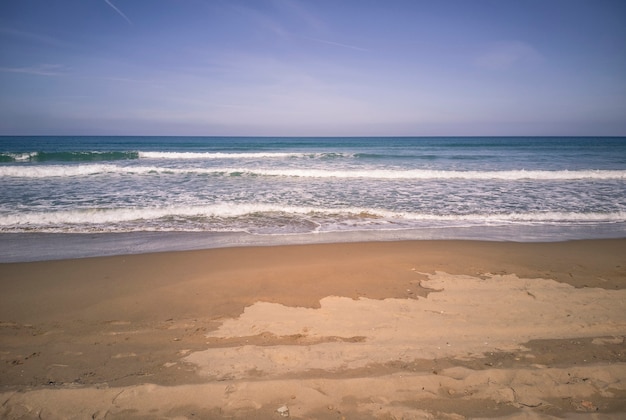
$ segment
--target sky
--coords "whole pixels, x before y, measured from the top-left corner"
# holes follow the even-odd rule
[[[0,135],[93,135],[396,136],[571,135],[626,136],[626,0],[97,0],[1,0],[0,5]]]

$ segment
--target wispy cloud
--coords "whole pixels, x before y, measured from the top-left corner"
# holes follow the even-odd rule
[[[327,25],[314,13],[313,13],[299,1],[295,0],[274,0],[270,2],[274,5],[275,9],[281,12],[286,16],[289,16],[290,20],[295,21],[304,26],[308,30],[318,33],[326,33],[328,29]]]
[[[0,34],[4,34],[18,39],[24,41],[32,42],[46,45],[55,47],[70,48],[75,47],[73,45],[50,36],[35,33],[16,30],[9,28],[0,28]]]
[[[348,44],[336,42],[333,41],[316,38],[310,37],[303,37],[306,39],[320,43],[343,48],[351,49],[353,50],[365,52],[370,51],[367,49],[356,46]]]
[[[479,67],[494,70],[506,70],[513,67],[518,64],[532,60],[539,59],[541,56],[537,50],[527,43],[519,41],[504,41],[492,45],[475,59],[475,65]]]
[[[254,25],[283,39],[292,39],[301,33],[327,34],[329,30],[323,21],[304,7],[301,3],[294,0],[272,0],[267,3],[263,2],[249,2],[249,4],[243,4],[234,2],[228,3],[228,7],[251,21]],[[270,7],[260,7],[260,5],[265,5]]]
[[[112,77],[108,76],[106,77],[101,77],[93,76],[90,78],[96,78],[96,79],[109,81],[116,82],[128,83],[145,84],[154,84],[154,80],[148,80],[136,79],[124,77]]]
[[[110,7],[114,9],[115,13],[116,12],[122,17],[131,25],[133,25],[133,24],[129,18],[118,8],[109,0],[104,0]]]
[[[0,71],[4,72],[44,76],[60,76],[68,73],[67,72],[63,65],[49,64],[42,64],[42,65],[23,67],[0,67]]]
[[[226,7],[253,23],[256,26],[281,38],[286,38],[290,36],[289,33],[281,23],[270,15],[247,5],[239,4],[233,2],[225,3]]]

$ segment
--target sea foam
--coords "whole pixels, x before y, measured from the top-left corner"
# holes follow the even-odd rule
[[[530,237],[589,238],[606,235],[623,236],[626,231],[626,139],[566,138],[239,138],[168,137],[0,137],[0,232],[25,233],[55,232],[72,233],[99,232],[230,232],[275,235],[307,233],[395,231],[398,236],[415,229],[434,231],[500,229],[506,240],[518,238],[526,228]]]
[[[308,221],[311,230],[348,230],[374,228],[386,224],[388,229],[403,229],[441,223],[457,226],[487,226],[523,223],[537,224],[566,223],[577,224],[626,222],[626,212],[588,213],[560,212],[517,212],[493,214],[474,213],[468,214],[437,214],[418,212],[400,212],[375,208],[329,208],[298,206],[285,206],[265,203],[247,204],[221,203],[207,206],[171,206],[165,207],[104,209],[90,208],[69,210],[32,212],[17,214],[0,215],[0,231],[7,232],[27,231],[35,228],[39,231],[68,231],[79,232],[108,231],[116,224],[127,224],[120,230],[195,231],[209,230],[216,231],[245,231],[252,224],[272,216],[293,224]],[[148,228],[150,220],[154,221],[167,219]]]
[[[16,165],[0,167],[0,177],[14,177],[35,178],[94,175],[99,174],[137,174],[141,175],[150,173],[167,174],[196,174],[220,176],[257,176],[280,177],[318,178],[363,179],[404,179],[425,180],[448,179],[477,180],[502,180],[506,181],[527,180],[582,180],[586,179],[603,180],[626,180],[626,170],[555,170],[551,171],[539,170],[478,171],[431,170],[423,169],[407,170],[385,169],[373,169],[367,170],[345,169],[340,170],[324,169],[290,169],[254,168],[175,168],[159,166],[122,166],[111,164],[86,164],[84,165],[55,165],[21,166]]]
[[[139,157],[145,159],[227,159],[250,159],[273,158],[299,157],[304,155],[301,153],[277,152],[192,152],[153,152],[143,151],[139,153]]]

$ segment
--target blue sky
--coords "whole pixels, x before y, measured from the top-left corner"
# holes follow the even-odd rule
[[[431,0],[5,0],[0,3],[0,134],[155,135],[266,135],[270,136],[387,135],[626,135],[626,0]]]

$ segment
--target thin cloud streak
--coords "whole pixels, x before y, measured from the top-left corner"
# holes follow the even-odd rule
[[[110,0],[104,0],[105,2],[106,3],[112,8],[121,16],[131,25],[133,25],[133,23],[131,21],[123,12],[110,2]]]
[[[368,52],[369,50],[367,49],[352,45],[326,40],[310,37],[303,37],[306,39],[320,43],[350,49],[363,52]]]
[[[63,69],[63,66],[59,65],[40,65],[42,66],[24,67],[0,67],[0,72],[6,72],[24,74],[43,76],[59,76],[65,74],[65,73],[57,70]]]
[[[61,40],[48,36],[30,32],[16,30],[9,28],[0,28],[0,34],[5,34],[11,37],[14,37],[20,40],[42,44],[55,47],[66,48],[74,48],[76,46]]]
[[[524,42],[518,41],[507,41],[505,42],[499,42],[493,45],[486,51],[475,59],[475,65],[479,67],[491,70],[507,70],[522,62],[527,62],[539,60],[541,56],[537,50],[532,46]]]
[[[275,4],[276,9],[281,10],[294,18],[292,19],[303,23],[305,27],[317,33],[324,33],[328,32],[328,27],[320,18],[306,9],[302,3],[291,0],[275,0],[271,3]]]

